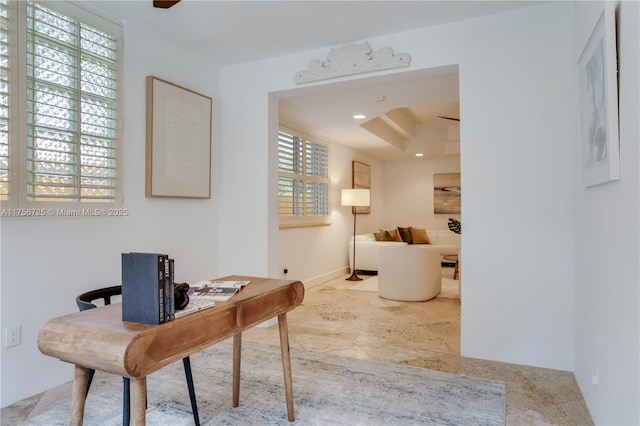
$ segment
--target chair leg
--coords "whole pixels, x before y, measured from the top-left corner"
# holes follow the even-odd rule
[[[190,361],[190,357],[183,358],[183,363],[187,382],[192,411],[195,423],[196,426],[200,425],[198,412],[194,386]]]
[[[123,426],[129,426],[130,422],[130,382],[129,378],[123,377]],[[89,389],[91,385],[95,372],[92,368],[88,370],[87,387],[86,393],[88,396]]]
[[[123,426],[129,426],[130,422],[130,379],[126,377],[123,377]]]
[[[93,369],[89,369],[88,372],[87,385],[85,397],[87,396],[93,379],[95,372],[95,370]]]
[[[183,361],[190,399],[195,425],[200,426],[199,417],[192,374],[191,366],[189,357],[185,357]],[[130,422],[130,381],[128,377],[123,377],[123,426],[129,426]],[[92,376],[90,370],[90,378]]]

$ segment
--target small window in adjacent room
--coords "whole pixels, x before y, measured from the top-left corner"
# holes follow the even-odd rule
[[[327,145],[314,141],[299,132],[281,128],[278,134],[278,156],[279,170],[278,203],[281,228],[326,225],[330,224],[329,197],[329,149]]]
[[[47,216],[56,216],[56,208],[71,209],[118,206],[120,198],[121,95],[122,29],[119,25],[67,2],[10,2],[0,0],[0,196],[4,208],[14,211],[56,207],[48,210]],[[16,31],[9,31],[9,25],[15,21]]]

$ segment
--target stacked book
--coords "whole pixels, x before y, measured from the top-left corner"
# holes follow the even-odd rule
[[[161,324],[192,312],[214,306],[214,301],[191,302],[184,310],[175,310],[174,279],[174,262],[167,254],[149,253],[122,253],[122,320],[152,324]]]

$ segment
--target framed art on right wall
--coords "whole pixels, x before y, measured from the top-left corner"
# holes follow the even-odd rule
[[[604,2],[604,8],[578,61],[578,91],[581,180],[584,186],[589,187],[620,179],[620,163],[618,125],[617,64],[616,51],[615,2]]]

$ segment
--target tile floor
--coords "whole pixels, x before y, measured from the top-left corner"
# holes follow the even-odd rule
[[[452,373],[507,382],[507,425],[594,425],[573,374],[569,372],[461,357],[460,352],[460,300],[439,298],[424,302],[399,302],[382,299],[374,292],[348,290],[359,283],[344,280],[347,276],[307,289],[303,304],[288,314],[290,345],[308,350],[327,352],[344,356],[422,367]],[[278,343],[277,327],[251,329],[242,338]],[[444,276],[453,277],[453,268],[443,268]]]
[[[328,352],[343,356],[422,367],[452,373],[507,382],[507,425],[593,425],[592,420],[577,385],[573,373],[462,357],[460,355],[460,300],[439,298],[424,302],[398,302],[379,298],[375,292],[349,290],[359,283],[345,280],[346,276],[307,289],[303,304],[288,314],[290,346],[312,351]],[[41,399],[59,399],[64,396],[50,394],[66,388],[61,387],[26,399],[3,409],[0,417],[2,426],[16,425],[25,419]],[[255,328],[244,333],[243,339],[279,345],[278,326],[274,325],[268,328]],[[445,276],[453,274],[453,268],[443,268]]]

